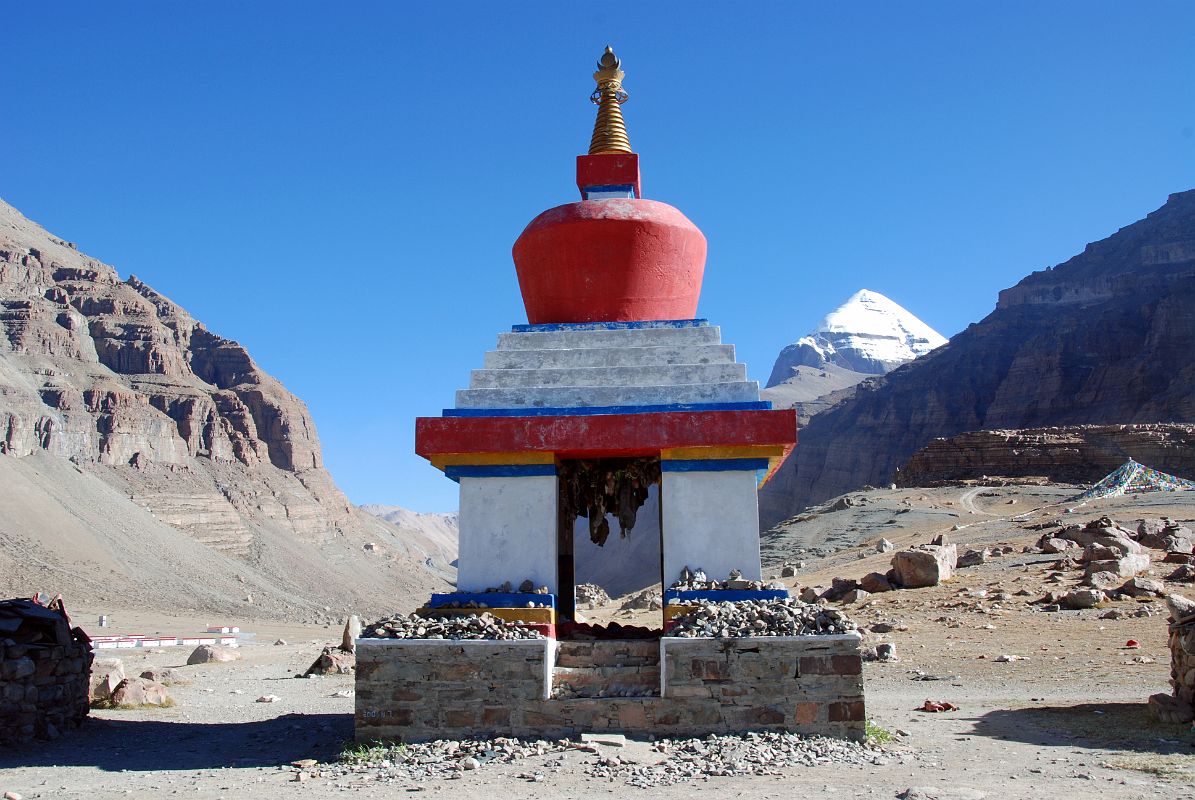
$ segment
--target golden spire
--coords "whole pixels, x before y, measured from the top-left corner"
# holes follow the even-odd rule
[[[607,153],[632,153],[620,105],[629,98],[621,83],[625,73],[620,69],[620,61],[608,44],[598,63],[598,71],[593,74],[598,86],[589,99],[599,106],[588,155]]]

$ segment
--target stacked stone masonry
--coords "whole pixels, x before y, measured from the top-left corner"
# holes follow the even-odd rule
[[[93,656],[90,644],[84,641],[77,641],[69,645],[10,644],[0,646],[0,743],[8,744],[37,739],[53,738],[80,725],[89,712],[89,676]]]
[[[660,692],[636,697],[552,697],[557,667],[568,677],[579,654],[573,652],[558,666],[555,640],[508,642],[454,642],[417,640],[358,640],[356,688],[356,737],[358,741],[386,740],[411,742],[482,735],[559,738],[594,732],[681,737],[745,731],[779,731],[862,740],[865,736],[865,712],[859,635],[776,637],[726,639],[662,639],[659,645]],[[607,662],[620,646],[627,655],[620,660],[626,667],[655,670],[655,665],[626,642],[595,642],[591,664]]]
[[[1181,708],[1190,709],[1195,705],[1195,620],[1181,624],[1171,624],[1169,631],[1169,642],[1172,660],[1171,667],[1171,681],[1174,691],[1174,696]]]

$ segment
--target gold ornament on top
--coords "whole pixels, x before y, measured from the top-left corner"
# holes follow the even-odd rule
[[[593,75],[598,87],[590,96],[591,101],[599,107],[589,150],[590,155],[606,153],[632,153],[620,106],[630,97],[621,85],[625,74],[620,68],[621,62],[608,45],[598,63],[598,71]]]

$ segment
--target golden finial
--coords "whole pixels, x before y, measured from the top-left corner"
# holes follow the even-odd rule
[[[598,63],[598,71],[593,75],[598,87],[589,98],[599,107],[589,150],[590,155],[606,153],[632,153],[620,105],[628,99],[628,94],[622,87],[623,72],[620,68],[620,61],[608,44]]]

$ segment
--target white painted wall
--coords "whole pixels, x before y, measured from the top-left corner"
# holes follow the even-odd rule
[[[557,593],[557,476],[512,477],[460,478],[460,525],[457,588],[466,591],[480,591],[510,581],[515,589],[528,577],[538,586],[547,585],[552,593]]]
[[[760,580],[762,575],[760,563],[756,477],[755,471],[667,472],[662,473],[664,588],[677,580],[683,567],[704,569],[710,579],[724,580],[732,569],[740,569],[745,579]]]

